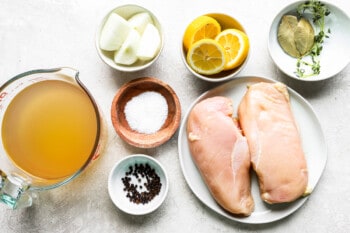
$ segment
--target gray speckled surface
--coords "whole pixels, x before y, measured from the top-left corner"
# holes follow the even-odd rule
[[[292,1],[287,0],[259,1],[163,1],[159,0],[147,1],[136,0],[131,1],[55,0],[21,1],[16,0],[1,0],[0,5],[0,83],[27,70],[65,66],[70,66],[80,70],[81,79],[93,94],[106,118],[108,130],[108,137],[105,151],[101,158],[83,174],[69,184],[57,189],[40,193],[35,200],[34,207],[12,211],[0,205],[0,232],[27,232],[32,233],[51,232],[189,232],[285,232],[349,232],[350,228],[350,186],[348,181],[350,158],[350,128],[348,123],[350,90],[350,70],[349,66],[332,79],[315,83],[306,83],[293,80],[283,75],[273,63],[269,56],[267,48],[267,37],[270,23],[279,10]],[[207,83],[197,79],[187,71],[180,57],[181,35],[188,22],[196,16],[210,12],[221,12],[231,14],[244,25],[251,40],[251,54],[249,62],[240,75],[251,75],[267,77],[284,82],[308,100],[318,115],[325,134],[328,150],[328,159],[326,167],[318,186],[307,202],[295,213],[284,219],[270,224],[258,225],[247,225],[238,223],[220,216],[211,211],[198,200],[187,185],[183,176],[178,157],[177,140],[178,132],[167,143],[154,149],[138,149],[124,143],[115,133],[110,121],[110,104],[119,87],[134,78],[144,76],[154,76],[168,83],[178,95],[184,112],[198,95],[218,84]],[[123,73],[112,70],[99,59],[94,46],[95,31],[102,17],[113,7],[127,3],[138,3],[154,12],[162,22],[165,33],[165,45],[160,58],[151,68],[135,73]],[[124,214],[115,207],[109,198],[107,190],[108,173],[116,161],[128,155],[136,153],[148,154],[159,160],[167,170],[170,183],[168,196],[162,206],[155,213],[137,217]],[[333,2],[350,15],[350,3],[345,0],[334,0]]]

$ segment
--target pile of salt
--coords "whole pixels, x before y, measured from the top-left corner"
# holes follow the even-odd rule
[[[149,134],[155,133],[162,127],[166,120],[168,115],[168,106],[166,100],[160,93],[153,91],[146,91],[132,98],[126,105],[124,110],[125,116],[130,128],[140,133]]]

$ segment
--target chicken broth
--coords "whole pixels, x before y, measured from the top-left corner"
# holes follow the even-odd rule
[[[2,126],[2,138],[4,147],[8,155],[17,167],[34,176],[44,179],[61,179],[72,175],[78,171],[89,159],[94,148],[97,135],[98,121],[94,106],[88,96],[80,89],[76,86],[67,82],[56,80],[46,80],[34,84],[26,88],[16,95],[9,105],[4,115]]]

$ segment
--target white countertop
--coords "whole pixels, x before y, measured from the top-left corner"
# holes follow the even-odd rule
[[[35,69],[68,66],[78,69],[83,83],[89,88],[99,105],[107,121],[108,137],[105,151],[99,160],[83,174],[65,186],[53,190],[40,193],[32,207],[18,210],[9,210],[4,205],[0,205],[0,232],[26,232],[30,233],[47,232],[219,232],[319,232],[349,232],[350,214],[350,186],[348,177],[350,177],[350,129],[348,119],[350,112],[350,65],[332,79],[312,83],[293,80],[282,74],[272,62],[267,49],[267,39],[270,23],[279,10],[292,1],[286,0],[254,1],[213,1],[209,0],[193,1],[135,0],[131,1],[57,0],[38,0],[34,1],[2,0],[0,4],[0,84],[20,73]],[[151,76],[161,79],[172,87],[179,97],[184,115],[190,105],[201,93],[218,85],[197,79],[185,67],[180,56],[181,37],[186,26],[196,16],[211,12],[220,12],[230,14],[243,24],[249,36],[251,44],[251,54],[247,65],[238,76],[260,76],[282,81],[299,93],[311,104],[318,116],[325,134],[328,150],[328,159],[326,167],[317,187],[304,205],[293,214],[279,221],[270,224],[254,225],[241,224],[218,215],[200,202],[192,192],[185,180],[180,165],[177,144],[178,132],[165,144],[153,149],[139,149],[128,145],[121,140],[113,129],[110,117],[111,102],[118,89],[125,83],[135,78],[146,76]],[[138,4],[152,11],[162,23],[165,34],[165,45],[159,60],[148,69],[134,73],[125,73],[114,71],[102,62],[97,54],[94,43],[95,31],[103,16],[114,7],[131,3]],[[154,213],[144,216],[131,216],[123,213],[114,206],[108,195],[107,188],[108,173],[114,164],[122,158],[134,153],[139,153],[151,155],[163,164],[167,171],[170,183],[168,196],[162,206]],[[331,2],[350,15],[350,3],[346,0],[335,0]]]

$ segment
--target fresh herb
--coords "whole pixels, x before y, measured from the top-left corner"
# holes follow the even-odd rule
[[[325,30],[325,17],[331,13],[328,8],[324,4],[319,1],[311,0],[301,4],[298,6],[297,11],[298,16],[300,17],[306,12],[310,12],[312,15],[312,20],[314,24],[319,30],[318,34],[315,35],[314,39],[314,43],[310,51],[303,56],[297,59],[296,70],[295,74],[299,77],[303,78],[312,76],[320,74],[321,68],[320,61],[319,57],[322,51],[323,47],[324,38],[328,38],[331,33],[330,29]],[[312,72],[308,73],[304,72],[306,67],[311,67]],[[310,55],[312,61],[306,61],[305,57]]]

